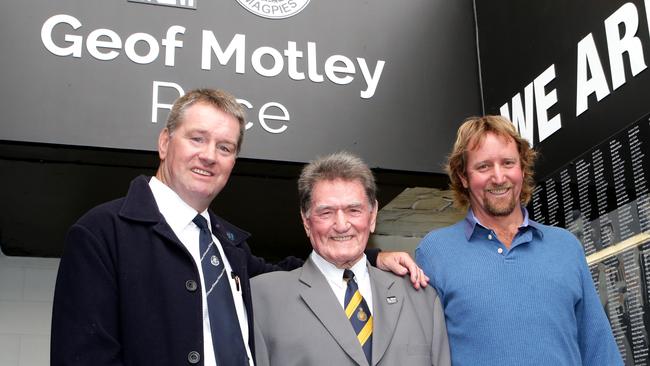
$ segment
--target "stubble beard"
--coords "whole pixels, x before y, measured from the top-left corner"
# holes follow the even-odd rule
[[[483,202],[485,209],[487,213],[493,216],[500,217],[508,216],[513,212],[517,205],[517,201],[514,195],[514,192],[511,191],[508,197],[505,197],[501,199],[492,199],[485,197]]]

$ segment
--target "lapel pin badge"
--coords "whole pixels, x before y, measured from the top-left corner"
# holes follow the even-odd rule
[[[388,304],[393,304],[397,303],[397,298],[394,296],[390,296],[386,298],[386,300]]]

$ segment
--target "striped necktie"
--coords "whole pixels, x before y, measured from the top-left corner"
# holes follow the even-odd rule
[[[348,269],[344,270],[343,278],[347,283],[347,287],[345,297],[345,311],[346,315],[350,321],[364,352],[369,364],[371,364],[372,336],[373,326],[372,316],[366,302],[361,295],[354,277],[354,273]]]
[[[201,258],[201,264],[204,277],[212,339],[217,364],[221,366],[242,365],[249,365],[248,358],[241,331],[227,274],[225,272],[225,267],[207,224],[207,220],[202,215],[198,215],[192,220],[200,229],[199,239]]]

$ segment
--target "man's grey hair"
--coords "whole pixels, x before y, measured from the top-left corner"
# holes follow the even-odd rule
[[[346,181],[357,181],[361,183],[364,188],[370,207],[374,208],[376,201],[376,195],[377,189],[374,176],[369,167],[365,164],[361,158],[349,152],[343,151],[320,157],[312,161],[304,167],[298,180],[298,187],[301,212],[307,217],[310,209],[313,189],[316,184],[321,181],[330,181],[338,179]]]

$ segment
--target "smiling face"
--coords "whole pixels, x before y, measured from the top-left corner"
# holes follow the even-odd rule
[[[482,222],[498,217],[515,217],[522,213],[514,209],[520,206],[520,195],[524,176],[521,168],[521,164],[517,146],[513,139],[499,136],[493,133],[487,133],[482,141],[472,150],[466,151],[466,176],[460,178],[464,187],[469,190],[470,204],[473,212]]]
[[[204,211],[225,185],[235,163],[240,129],[238,119],[222,111],[211,105],[203,103],[196,103],[185,110],[182,117],[182,121],[171,134],[167,128],[161,132],[158,143],[159,155],[161,162],[156,177],[173,190],[189,205],[199,212]]]
[[[351,181],[339,179],[318,181],[313,187],[310,208],[306,214],[302,214],[303,225],[314,250],[325,259],[339,268],[349,268],[362,258],[370,233],[374,231],[377,213],[377,202],[371,205],[368,199],[363,186],[358,180]]]

